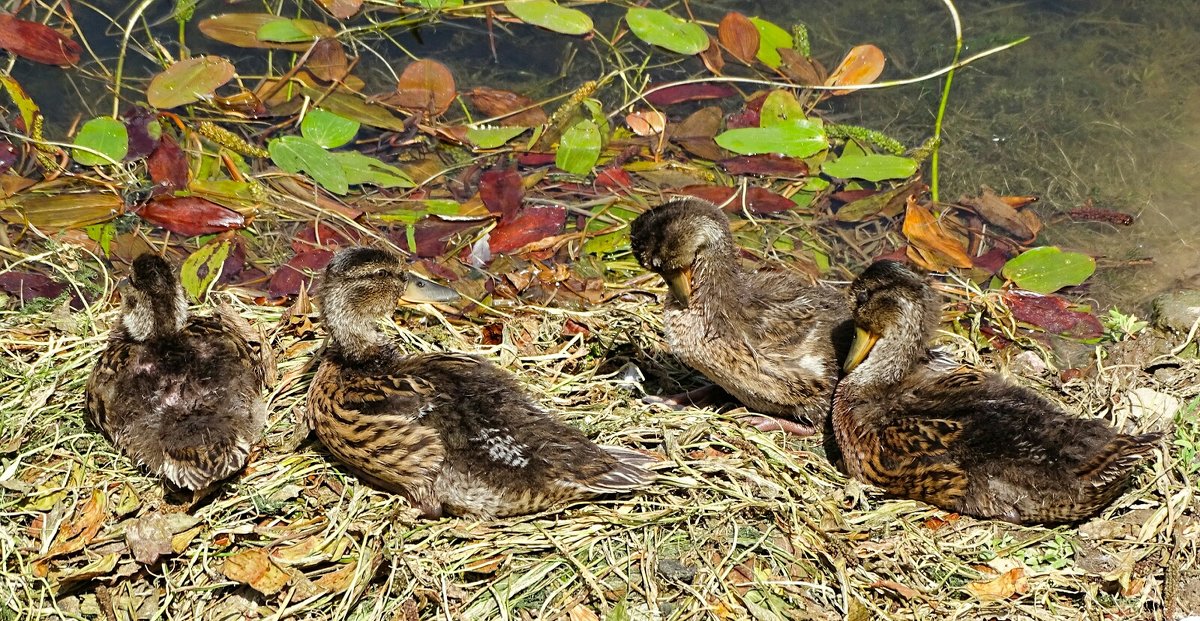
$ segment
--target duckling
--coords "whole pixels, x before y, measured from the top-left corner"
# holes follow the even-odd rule
[[[652,475],[642,467],[655,460],[629,449],[595,445],[579,431],[558,421],[532,400],[510,374],[475,356],[451,353],[403,354],[398,343],[381,332],[379,322],[392,314],[398,302],[443,301],[457,297],[450,289],[410,278],[397,258],[383,250],[359,247],[341,250],[326,267],[318,298],[328,342],[308,394],[307,423],[331,452],[369,484],[406,496],[424,517],[435,518],[447,514],[484,519],[537,512],[604,494],[628,492],[647,483]]]
[[[1136,465],[1151,453],[1162,434],[1126,435],[1100,419],[1083,419],[1071,416],[1032,390],[1005,382],[1001,377],[962,367],[949,370],[923,363],[920,356],[940,317],[940,304],[923,277],[894,261],[880,261],[867,268],[851,286],[856,335],[845,365],[846,375],[837,386],[831,418],[849,475],[878,486],[893,495],[921,500],[953,512],[1020,523],[1074,522],[1097,513],[1123,492]]]
[[[745,271],[739,265],[728,219],[722,210],[708,200],[680,197],[639,215],[631,224],[631,245],[635,257],[644,268],[662,275],[670,291],[664,306],[664,332],[671,351],[687,365],[698,371],[754,411],[784,418],[753,417],[759,429],[781,429],[805,436],[825,427],[841,360],[850,342],[849,304],[843,292],[831,287],[808,285],[801,276],[784,271]]]
[[[229,309],[220,306],[215,317],[189,317],[187,300],[171,266],[160,256],[145,253],[134,260],[127,284],[121,285],[123,310],[88,380],[86,391],[86,417],[117,447],[131,459],[177,487],[198,493],[244,468],[252,444],[260,439],[267,418],[261,392],[271,374],[266,367],[269,354],[255,351],[248,341],[249,325]]]

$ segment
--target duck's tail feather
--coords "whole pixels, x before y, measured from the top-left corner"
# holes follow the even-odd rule
[[[588,487],[599,493],[612,493],[627,492],[645,486],[654,480],[655,475],[645,467],[657,462],[657,459],[629,449],[613,446],[600,446],[615,462],[612,468],[600,475],[588,481]]]
[[[1163,434],[1157,432],[1138,435],[1119,435],[1115,437],[1092,457],[1076,468],[1076,475],[1083,481],[1095,487],[1106,487],[1127,478],[1132,468],[1149,456],[1159,444]]]

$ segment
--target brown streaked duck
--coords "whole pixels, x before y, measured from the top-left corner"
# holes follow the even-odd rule
[[[447,514],[484,519],[537,512],[606,494],[629,492],[647,483],[652,475],[642,467],[655,460],[628,449],[595,445],[578,430],[566,425],[535,403],[509,373],[478,357],[449,353],[403,354],[398,343],[383,333],[379,322],[390,316],[402,299],[410,302],[439,301],[456,297],[451,290],[426,281],[412,281],[398,258],[383,250],[359,247],[340,250],[325,270],[319,296],[323,324],[329,340],[308,395],[307,422],[328,449],[359,476],[377,487],[405,495],[425,518]]]
[[[898,262],[880,261],[867,268],[850,287],[856,335],[845,366],[848,373],[837,387],[831,419],[849,474],[898,496],[915,499],[967,515],[1025,523],[1076,521],[1099,512],[1125,490],[1135,466],[1152,453],[1162,434],[1126,435],[1100,419],[1082,419],[1068,414],[1032,390],[1005,382],[1000,376],[962,367],[948,370],[921,363],[921,355],[940,318],[940,305],[924,278]]]
[[[782,418],[754,417],[755,426],[761,429],[783,429],[802,436],[824,429],[842,357],[850,341],[848,302],[843,292],[832,287],[810,284],[800,275],[785,271],[746,271],[740,266],[727,217],[715,204],[696,198],[681,198],[665,203],[638,216],[631,224],[631,247],[641,266],[662,276],[670,289],[664,305],[664,332],[672,353],[756,412]]]
[[[145,253],[134,260],[127,284],[122,285],[121,315],[87,382],[86,395],[87,416],[127,457],[178,487],[199,492],[239,471],[245,466],[251,446],[261,438],[266,418],[262,391],[268,379],[274,376],[269,349],[264,342],[259,352],[248,342],[249,326],[229,308],[219,305],[215,317],[189,316],[187,300],[172,268],[162,257]]]

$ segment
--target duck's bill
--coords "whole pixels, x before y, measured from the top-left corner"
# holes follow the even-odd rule
[[[428,303],[444,303],[458,301],[461,297],[454,289],[441,285],[410,272],[406,287],[401,296],[401,301],[413,304]]]
[[[664,275],[664,279],[668,286],[671,295],[685,307],[689,304],[691,292],[691,270],[683,270],[670,274]]]
[[[843,367],[844,371],[848,373],[858,366],[867,357],[879,338],[878,335],[873,334],[862,328],[856,326],[855,331],[855,336],[850,348],[848,355]]]

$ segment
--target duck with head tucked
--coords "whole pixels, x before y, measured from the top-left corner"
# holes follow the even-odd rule
[[[856,335],[845,366],[848,373],[837,387],[831,419],[849,474],[897,496],[920,500],[959,513],[1020,523],[1051,523],[1075,521],[1096,514],[1124,491],[1135,466],[1150,455],[1161,434],[1126,435],[1099,419],[1083,419],[1071,416],[1032,390],[1005,382],[1001,377],[961,367],[950,371],[923,363],[921,355],[940,318],[940,303],[923,277],[897,262],[880,261],[867,268],[850,287]]]
[[[176,486],[198,493],[244,467],[252,444],[261,438],[266,418],[262,392],[268,377],[274,377],[270,353],[264,342],[257,353],[248,340],[249,326],[229,309],[220,306],[215,317],[189,317],[187,300],[171,266],[160,256],[145,253],[134,260],[128,284],[121,286],[123,307],[118,321],[88,380],[86,399],[87,418],[130,458]]]
[[[643,466],[655,460],[631,450],[594,444],[578,430],[564,424],[533,401],[509,373],[478,357],[449,353],[403,354],[397,342],[382,332],[380,322],[389,317],[402,299],[411,302],[445,301],[457,297],[451,290],[409,275],[397,257],[383,250],[359,247],[341,250],[327,266],[319,293],[322,321],[329,339],[308,395],[307,421],[328,450],[370,484],[406,496],[423,516],[433,518],[447,514],[485,519],[542,511],[596,496],[633,491],[649,482],[652,476]]]
[[[850,341],[848,303],[843,292],[831,287],[809,284],[799,275],[785,271],[747,271],[741,268],[727,217],[715,204],[696,198],[681,198],[665,203],[638,216],[631,224],[631,247],[641,266],[661,275],[670,289],[664,310],[664,332],[672,353],[755,411],[783,418],[754,417],[755,425],[761,429],[783,429],[802,436],[824,429],[841,359]]]

